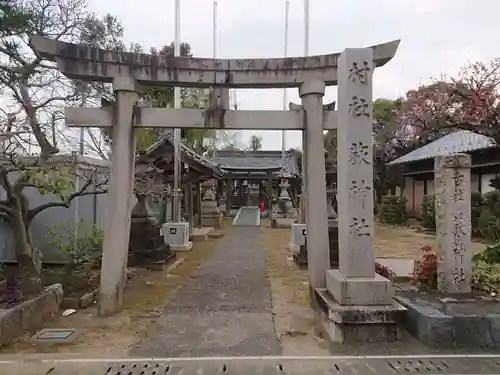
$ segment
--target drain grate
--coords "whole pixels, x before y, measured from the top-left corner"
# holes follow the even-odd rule
[[[147,364],[128,363],[126,364],[114,364],[110,366],[106,372],[106,375],[165,375],[169,372],[170,366],[169,364],[158,363],[154,364]]]
[[[75,329],[44,329],[34,335],[35,336],[31,339],[37,342],[52,343],[67,343],[72,341],[76,339],[77,334]]]
[[[448,372],[449,366],[443,361],[438,359],[434,360],[418,359],[413,359],[411,360],[387,360],[389,366],[399,373],[425,373]]]

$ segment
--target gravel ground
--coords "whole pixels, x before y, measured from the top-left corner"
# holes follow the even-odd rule
[[[146,337],[129,352],[131,356],[187,357],[192,356],[246,356],[281,355],[282,349],[274,331],[269,282],[267,278],[265,258],[259,227],[233,227],[219,243],[211,258],[202,264],[178,291],[167,306],[159,319],[148,328]]]

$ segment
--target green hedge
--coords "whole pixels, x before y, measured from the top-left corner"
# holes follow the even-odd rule
[[[435,198],[434,194],[429,194],[424,196],[422,201],[421,208],[421,217],[422,215],[421,225],[425,228],[431,230],[436,230],[435,213]],[[485,205],[483,196],[478,192],[471,192],[471,224],[473,233],[476,234],[480,233],[480,223],[479,223],[481,214]],[[499,218],[500,216],[500,200],[498,206]]]
[[[471,222],[472,232],[474,236],[478,236],[480,234],[479,227],[479,219],[482,211],[484,199],[480,192],[472,192],[471,195]]]
[[[480,213],[478,220],[478,226],[481,237],[488,241],[500,241],[500,191],[495,190],[484,194],[484,201]]]
[[[436,230],[435,211],[435,198],[434,194],[428,194],[423,197],[421,205],[421,217],[422,215],[421,225],[425,228],[431,230]]]
[[[405,225],[407,220],[406,209],[406,205],[407,199],[403,196],[384,196],[380,207],[379,216],[380,221],[387,224],[392,225]]]

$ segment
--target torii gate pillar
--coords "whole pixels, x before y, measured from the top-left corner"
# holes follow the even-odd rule
[[[134,79],[124,76],[113,79],[113,88],[117,95],[116,110],[114,114],[112,133],[112,147],[110,175],[105,221],[105,228],[106,234],[104,238],[98,305],[98,315],[103,316],[111,315],[121,310],[123,303],[123,293],[127,277],[128,244],[129,236],[124,234],[130,233],[131,211],[131,194],[133,190],[135,143],[135,139],[133,125],[134,113],[139,97]]]
[[[322,100],[325,93],[325,82],[315,80],[306,82],[300,86],[299,91],[305,115],[304,119],[305,123],[303,135],[304,139],[304,150],[303,155],[307,155],[305,159],[305,167],[302,172],[305,176],[306,196],[306,212],[308,259],[310,300],[314,305],[316,288],[326,288],[325,271],[330,268],[329,255],[328,227],[326,193],[323,131],[323,105]]]

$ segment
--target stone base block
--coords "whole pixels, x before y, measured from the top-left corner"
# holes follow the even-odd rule
[[[274,228],[280,228],[282,229],[291,228],[293,223],[293,219],[291,218],[282,218],[276,217],[272,219],[271,223],[271,227]]]
[[[180,245],[171,245],[171,249],[172,251],[181,252],[188,251],[192,250],[193,243],[191,242],[187,242],[186,244]]]
[[[218,231],[213,231],[209,233],[208,237],[211,239],[218,239],[224,237],[224,232]]]
[[[208,240],[209,236],[210,233],[214,231],[214,227],[205,227],[201,228],[193,228],[193,232],[190,236],[190,240],[194,242],[202,242]]]
[[[391,305],[393,302],[394,290],[391,281],[377,274],[372,278],[348,278],[339,271],[331,269],[326,271],[326,285],[329,292],[340,305],[356,305],[360,306],[364,305],[368,306],[373,305]]]
[[[405,318],[405,327],[407,331],[425,345],[433,348],[446,349],[463,348],[474,351],[500,348],[500,301],[480,293],[450,294],[436,292],[430,293],[415,291],[398,291],[395,299],[409,310]]]
[[[300,246],[295,244],[291,242],[289,242],[288,245],[289,250],[294,254],[299,254],[300,252]]]
[[[403,324],[406,308],[393,300],[390,305],[380,306],[343,306],[337,303],[326,289],[315,289],[317,310],[317,323],[318,327],[328,341],[334,343],[353,344],[357,343],[382,342],[391,342],[401,340],[405,334]]]
[[[203,217],[202,219],[202,223],[203,227],[207,227],[220,228],[222,227],[223,215],[221,214],[220,216],[210,217]]]

